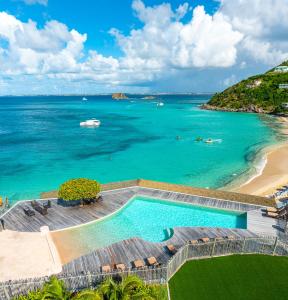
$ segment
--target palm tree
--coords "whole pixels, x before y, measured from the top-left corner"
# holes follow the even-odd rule
[[[146,288],[144,283],[139,277],[135,276],[129,276],[123,279],[118,283],[114,281],[114,280],[110,278],[105,280],[101,286],[100,286],[99,290],[102,295],[104,300],[128,300],[132,299],[134,300],[143,299],[147,300],[154,299],[153,296],[150,296],[150,290]]]
[[[43,290],[43,295],[42,300],[47,300],[51,299],[56,300],[69,300],[71,295],[71,294],[66,288],[63,281],[57,279],[57,278],[58,277],[52,276],[50,280],[44,285]]]
[[[90,290],[86,289],[88,290],[83,290],[77,293],[75,296],[70,299],[72,300],[103,300],[103,298],[98,291],[92,290]]]

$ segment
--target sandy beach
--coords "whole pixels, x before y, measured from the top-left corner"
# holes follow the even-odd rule
[[[233,189],[233,191],[246,194],[256,195],[263,196],[267,196],[273,194],[276,190],[278,188],[284,185],[288,184],[288,118],[281,117],[278,119],[281,125],[282,124],[281,132],[283,135],[287,135],[287,141],[280,145],[277,145],[273,147],[269,147],[266,151],[265,156],[264,154],[266,163],[262,172],[257,176],[251,180],[239,187]]]

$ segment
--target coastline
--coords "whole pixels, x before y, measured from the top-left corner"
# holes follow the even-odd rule
[[[260,157],[260,162],[258,158],[258,160],[254,162],[253,167],[257,170],[256,174],[255,174],[243,183],[237,186],[231,186],[228,190],[235,192],[260,196],[267,196],[272,194],[276,192],[276,190],[284,185],[288,184],[288,118],[282,117],[277,117],[277,123],[281,125],[279,132],[282,136],[287,136],[287,140],[282,142],[275,145],[269,146],[264,149],[259,153]]]

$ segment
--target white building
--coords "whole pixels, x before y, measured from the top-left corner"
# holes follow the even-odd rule
[[[274,71],[280,73],[284,73],[288,72],[288,66],[279,66],[277,67],[276,67]]]

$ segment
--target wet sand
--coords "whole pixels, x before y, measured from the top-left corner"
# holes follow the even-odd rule
[[[273,194],[276,190],[278,188],[284,185],[288,184],[288,143],[268,150],[266,154],[266,164],[261,174],[253,179],[249,182],[233,190],[236,192],[247,194],[263,196],[267,196]]]

